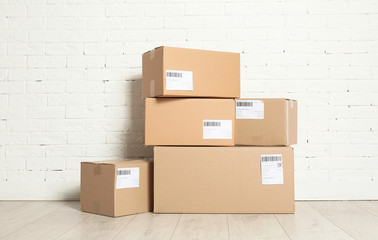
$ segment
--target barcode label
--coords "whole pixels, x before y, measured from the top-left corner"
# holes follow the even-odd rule
[[[221,127],[221,122],[216,122],[204,121],[204,126],[206,127],[210,126]]]
[[[237,101],[237,107],[253,107],[253,102],[245,101]]]
[[[131,170],[129,169],[125,169],[127,170],[117,170],[117,175],[130,175],[131,174]]]
[[[261,100],[236,100],[236,119],[264,119],[264,102]]]
[[[178,90],[189,91],[193,91],[193,72],[191,71],[186,71],[170,70],[166,70],[166,90]]]
[[[203,139],[232,139],[232,120],[203,120]]]
[[[280,154],[271,154],[269,155],[261,155],[260,157],[261,163],[262,185],[284,184],[283,175],[283,170],[282,155]]]
[[[116,188],[116,189],[129,188],[134,188],[139,187],[139,167],[135,167],[131,168],[117,168]]]
[[[182,78],[182,73],[180,72],[169,72],[167,71],[166,75],[167,77],[171,77]]]
[[[275,162],[280,161],[281,163],[282,159],[282,155],[261,155],[261,161],[264,162]]]

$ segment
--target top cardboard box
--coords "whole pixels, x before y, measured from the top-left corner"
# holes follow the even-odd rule
[[[200,50],[178,48],[162,46],[154,49],[143,54],[142,70],[143,74],[142,86],[143,90],[143,97],[201,97],[226,98],[236,98],[240,97],[240,54],[236,53]]]

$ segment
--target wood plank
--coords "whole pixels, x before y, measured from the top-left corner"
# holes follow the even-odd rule
[[[10,240],[14,239],[23,240],[55,239],[68,230],[89,216],[89,215],[78,210],[79,202],[61,202],[61,207],[35,220],[12,232],[1,239],[4,240]]]
[[[63,234],[57,239],[62,240],[82,239],[95,240],[102,240],[113,239],[131,219],[135,217],[134,215],[127,216],[115,218],[93,214],[87,214],[90,216]]]
[[[245,239],[247,240],[254,239],[258,239],[262,240],[265,239],[286,240],[290,240],[273,214],[229,214],[228,217],[230,235],[230,239],[241,240]]]
[[[376,216],[378,216],[378,201],[353,201],[352,203],[359,207],[364,209],[368,211],[372,214]]]
[[[31,203],[32,202],[20,201],[0,201],[0,219],[2,215],[8,212],[10,212],[26,205]]]
[[[117,236],[114,240],[132,240],[136,239],[140,240],[149,239],[170,239],[175,229],[180,218],[181,214],[161,214],[143,213],[135,216],[122,230]]]
[[[0,237],[3,237],[10,233],[43,216],[53,211],[62,206],[63,202],[31,202],[30,204],[26,204],[14,210],[4,214],[0,215],[0,227],[1,225]]]
[[[360,240],[369,239],[374,240],[378,239],[378,217],[373,215],[368,211],[360,208],[350,202],[342,201],[329,201],[327,202],[311,202],[310,204],[316,209],[329,219],[335,224],[341,228],[346,232],[355,238]]]
[[[335,225],[306,202],[296,202],[296,214],[277,214],[275,215],[282,226],[291,239],[305,240],[309,239],[314,240],[320,240],[318,239],[327,240],[342,239],[349,240],[353,238],[346,233],[341,229]]]
[[[215,239],[220,240],[225,239],[229,239],[228,227],[227,214],[182,214],[179,222],[173,235],[171,239],[173,240],[186,239],[186,240],[191,239]]]

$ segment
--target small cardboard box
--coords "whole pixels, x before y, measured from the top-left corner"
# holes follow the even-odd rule
[[[235,98],[240,97],[240,53],[235,53],[190,49],[161,46],[143,54],[142,61],[143,81],[142,79],[143,97],[203,97],[226,98]]]
[[[297,101],[286,99],[258,99],[247,98],[243,99],[235,99],[236,109],[235,132],[235,145],[245,145],[268,146],[286,146],[298,143],[297,142]]]
[[[235,105],[233,99],[187,98],[146,98],[145,101],[146,106],[145,111],[145,145],[199,145],[234,146],[234,131]]]
[[[85,162],[81,162],[81,183],[80,202],[82,211],[115,217],[132,214],[152,211],[152,161],[144,160],[113,160],[115,161]]]
[[[294,213],[294,168],[293,149],[289,147],[154,147],[154,213]]]

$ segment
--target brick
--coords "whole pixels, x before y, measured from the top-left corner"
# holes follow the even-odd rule
[[[29,41],[32,42],[43,42],[47,43],[52,42],[64,42],[68,41],[68,32],[64,30],[32,30],[30,31],[29,32]]]
[[[47,95],[45,94],[10,94],[9,97],[9,106],[40,106],[44,105],[47,106]]]
[[[45,147],[43,146],[29,146],[26,145],[22,146],[7,146],[6,149],[6,156],[9,157],[44,157],[45,153]]]
[[[124,51],[123,48],[123,44],[121,43],[89,43],[85,45],[85,55],[101,55],[99,56],[108,55],[122,55]]]
[[[20,43],[8,43],[7,46],[7,51],[8,55],[20,55],[24,56],[24,55],[28,56],[43,55],[45,54],[45,45],[41,43],[30,43],[26,44]]]
[[[108,30],[108,36],[107,38],[108,42],[125,42],[123,41],[131,42],[146,41],[146,31],[137,29],[124,29],[122,30]]]
[[[101,68],[105,67],[105,56],[70,56],[68,57],[67,58],[67,67],[70,68]]]
[[[28,42],[29,38],[28,37],[28,31],[24,30],[0,30],[0,42],[24,42],[22,43]]]
[[[31,17],[40,17],[42,16],[47,17],[66,16],[67,12],[67,7],[64,5],[42,5],[32,4],[28,6],[28,16]]]
[[[80,4],[76,5],[71,5],[67,6],[67,16],[73,17],[72,16],[86,17],[90,17],[105,16],[105,9],[106,9],[105,5],[101,5],[95,4],[92,5],[88,4]]]
[[[69,31],[68,37],[68,41],[71,42],[105,42],[107,37],[106,31],[102,30],[71,30],[73,31]]]
[[[21,69],[23,70],[15,69],[10,69],[8,75],[8,79],[12,81],[29,81],[46,80],[47,78],[47,74],[45,69]]]
[[[85,122],[84,120],[68,119],[59,119],[55,120],[46,120],[46,131],[48,132],[52,131],[55,132],[62,131],[67,132],[71,132],[84,131],[85,129]]]
[[[26,62],[27,58],[23,56],[0,56],[0,64],[1,68],[25,68],[26,66]],[[17,71],[21,72],[22,70],[17,69]]]
[[[27,9],[25,5],[2,5],[0,9],[0,16],[13,17],[19,17],[26,16],[26,9]]]
[[[29,133],[27,139],[28,144],[65,144],[66,142],[66,135],[65,133],[53,132],[32,132],[34,133]]]
[[[46,157],[80,157],[84,156],[85,152],[84,151],[84,146],[76,145],[53,145],[51,146],[46,146]]]
[[[45,180],[45,172],[43,171],[8,171],[7,174],[7,181],[12,182],[44,182]]]
[[[189,16],[193,16],[198,15],[202,16],[207,15],[205,16],[214,15],[224,15],[225,13],[225,8],[223,4],[215,3],[186,3],[185,5],[185,15]],[[184,15],[184,14],[180,14],[182,9],[180,5],[176,4],[172,4],[170,9],[169,9],[165,11],[165,16],[176,15]],[[226,4],[226,13],[228,9],[230,11],[237,10],[231,6],[229,5],[231,4]],[[249,12],[252,13],[253,11]]]
[[[20,171],[25,171],[25,159],[21,158],[8,158],[4,159],[0,159],[0,169],[5,169],[9,171],[15,170]]]
[[[264,2],[249,2],[247,3],[226,3],[225,6],[225,14],[228,15],[241,15],[258,14],[262,14],[266,13],[266,3]]]
[[[45,131],[45,119],[39,120],[30,119],[26,120],[21,119],[23,120],[9,119],[11,120],[7,120],[7,127],[8,131],[13,132],[22,132],[20,133],[29,132],[40,132]]]
[[[67,143],[70,144],[99,144],[106,143],[106,134],[103,132],[77,132],[73,133],[68,133]]]
[[[179,20],[173,25],[181,24],[181,22],[185,22],[187,24],[187,28],[192,28],[205,26],[203,27],[208,28],[216,28],[220,26],[221,24],[222,28],[238,28],[242,26],[244,26],[245,19],[243,17],[239,16],[207,16],[203,17],[203,22],[202,22],[200,17],[191,17],[193,22],[184,20],[177,19],[175,20]]]
[[[112,18],[106,17],[91,17],[86,19],[87,20],[86,27],[88,29],[104,29],[109,30],[114,29],[116,30],[125,28],[125,22],[124,18],[118,17],[110,17]]]
[[[48,106],[61,106],[72,105],[76,106],[85,105],[87,102],[87,97],[84,93],[74,94],[57,93],[57,94],[51,93],[53,94],[48,94]]]
[[[65,82],[61,81],[31,81],[27,83],[27,92],[30,93],[60,93],[65,91]]]
[[[15,18],[9,18],[8,27],[9,29],[24,30],[38,29],[42,29],[46,28],[46,21],[44,18],[40,17],[17,17]]]
[[[25,107],[17,107],[11,106],[13,107],[2,107],[2,109],[0,112],[0,119],[21,119],[25,118],[26,111]]]
[[[47,77],[49,80],[56,81],[78,80],[84,80],[85,78],[85,69],[67,68],[61,68],[57,69],[47,69]]]
[[[27,144],[27,137],[26,133],[2,133],[0,136],[0,145],[23,145]]]
[[[96,93],[103,92],[104,90],[104,82],[102,81],[67,81],[66,84],[66,92],[69,93]]]
[[[65,117],[65,107],[27,107],[26,112],[26,114],[27,118],[36,119],[60,119]]]
[[[77,17],[56,17],[52,18],[48,18],[47,21],[47,28],[50,29],[81,29],[86,28],[86,20],[85,18]]]
[[[28,67],[31,68],[62,68],[66,67],[66,57],[62,56],[32,56],[28,57]]]
[[[82,43],[47,43],[46,46],[46,55],[61,55],[65,56],[78,55],[83,55],[84,53],[84,44]]]
[[[65,168],[65,159],[63,158],[54,158],[53,161],[51,159],[47,158],[26,158],[28,159],[24,160],[26,163],[26,170],[30,171],[34,171],[39,170],[39,171],[44,170],[64,170]]]
[[[106,94],[102,93],[104,94],[87,94],[87,102],[88,106],[106,106],[119,105],[117,106],[123,105],[127,105],[133,102],[141,102],[141,107],[145,103],[141,100],[136,99],[123,93],[114,93]]]
[[[89,145],[85,146],[85,155],[88,156],[93,156],[112,157],[124,157],[124,145],[122,144],[107,144],[103,145]]]
[[[66,118],[69,119],[100,119],[105,117],[105,107],[97,107],[73,106],[67,106],[66,113]]]
[[[75,182],[79,182],[80,180],[80,171],[76,170],[67,170],[63,171],[47,171],[46,174],[46,181],[49,182],[70,182],[74,181]]]
[[[141,29],[139,28],[148,29],[155,29],[159,28],[159,29],[164,27],[164,21],[163,17],[127,17],[126,20],[125,25],[126,29]],[[172,25],[172,20],[175,18],[166,18],[165,21],[166,24],[165,27],[168,27]],[[185,24],[181,27],[185,28]],[[180,22],[183,23],[183,21]]]
[[[129,4],[125,3],[127,4],[117,4],[107,5],[106,8],[106,16],[110,16],[112,17],[116,16],[117,17],[122,17],[139,16],[143,15],[144,10],[142,5],[138,4]]]

